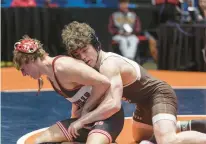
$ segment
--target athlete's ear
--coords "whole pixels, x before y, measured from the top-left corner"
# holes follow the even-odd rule
[[[73,56],[72,53],[71,53],[67,55],[74,58],[75,58],[74,54]]]
[[[74,57],[72,54],[67,52],[66,55],[70,57]]]
[[[69,53],[68,56],[73,57],[71,53]]]

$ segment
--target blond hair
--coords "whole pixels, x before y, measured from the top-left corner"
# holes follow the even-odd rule
[[[37,42],[38,48],[34,53],[25,53],[20,51],[16,49],[14,49],[13,54],[13,62],[15,67],[19,70],[23,64],[26,64],[32,61],[34,61],[38,58],[43,59],[46,53],[43,48],[43,44],[41,44],[41,42],[36,39],[33,39],[26,35],[24,36],[22,36],[24,37],[17,42],[21,42],[20,43],[24,40],[30,39],[33,40],[36,44]]]
[[[67,25],[66,25],[62,31],[62,38],[63,42],[65,45],[68,52],[69,53],[74,50],[79,49],[77,48],[82,48],[89,44],[91,44],[92,40],[92,35],[95,35],[95,31],[89,25],[85,23],[80,23],[76,21],[75,21],[71,23]]]

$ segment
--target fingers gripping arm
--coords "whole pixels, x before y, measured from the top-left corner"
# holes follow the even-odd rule
[[[107,64],[107,69],[101,71],[101,73],[107,76],[110,80],[111,85],[104,98],[100,105],[94,110],[81,117],[79,120],[81,120],[83,124],[86,124],[94,122],[99,120],[103,120],[108,118],[112,116],[112,115],[120,110],[121,106],[121,101],[123,90],[123,86],[121,77],[119,69],[115,66],[113,66],[110,62],[110,66],[109,69]],[[85,111],[85,108],[83,108],[83,111]]]
[[[91,96],[87,99],[88,103],[87,103],[84,105],[85,109],[90,109],[95,107],[97,103],[97,102],[101,101],[102,98],[110,86],[110,82],[108,78],[80,61],[66,57],[65,57],[57,60],[55,65],[56,73],[60,81],[62,81],[65,83],[72,83],[70,82],[76,83],[80,85],[83,85],[92,86]],[[75,62],[75,66],[74,64]]]

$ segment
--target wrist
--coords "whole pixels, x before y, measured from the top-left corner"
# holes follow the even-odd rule
[[[85,119],[80,118],[79,121],[84,127],[87,123],[88,124]]]
[[[82,113],[88,113],[89,112],[89,108],[85,107],[84,107],[82,111]]]
[[[88,113],[88,111],[83,109],[81,113],[81,117],[82,116]]]

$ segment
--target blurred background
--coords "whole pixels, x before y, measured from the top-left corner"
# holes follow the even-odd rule
[[[190,71],[206,71],[206,66],[204,63],[203,50],[206,44],[206,22],[205,18],[206,12],[206,0],[1,0],[1,36],[1,46],[2,52],[1,67],[7,67],[12,66],[12,56],[13,44],[25,34],[38,39],[43,43],[46,50],[53,56],[60,54],[65,54],[64,46],[61,41],[61,31],[64,26],[65,25],[74,20],[90,24],[95,30],[102,44],[102,48],[106,51],[111,51],[122,55],[136,61],[145,67],[151,69]]]

